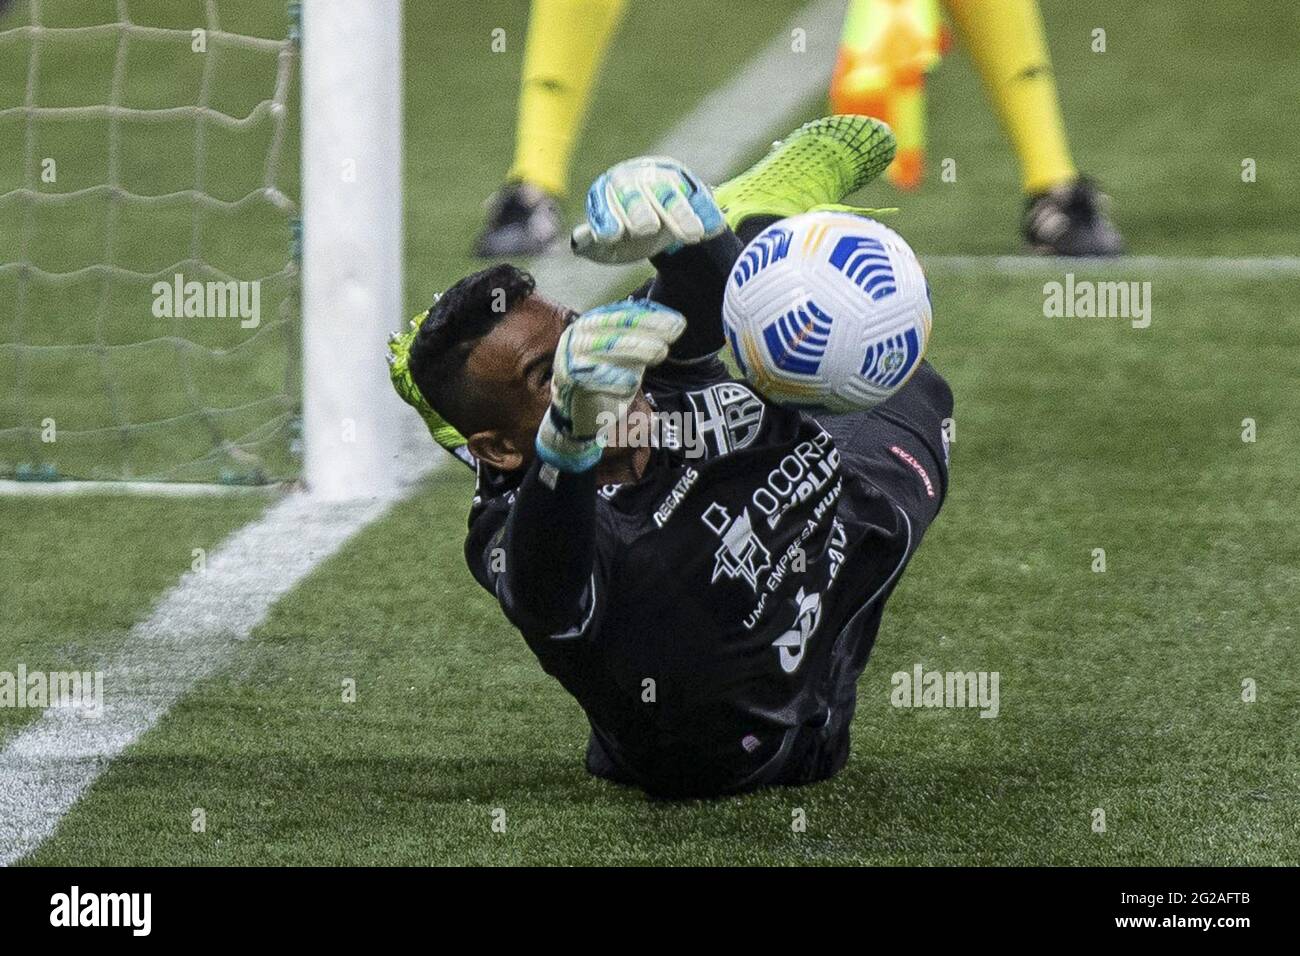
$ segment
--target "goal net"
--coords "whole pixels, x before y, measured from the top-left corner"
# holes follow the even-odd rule
[[[269,0],[0,0],[0,478],[35,480],[81,479],[254,484],[296,478],[301,468],[301,356],[298,289],[299,195],[297,100],[298,4]]]

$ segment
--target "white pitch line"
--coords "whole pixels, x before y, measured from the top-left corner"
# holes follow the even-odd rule
[[[152,497],[214,497],[281,494],[295,487],[294,483],[266,484],[255,485],[181,482],[74,480],[46,481],[22,480],[0,480],[0,497],[63,497],[75,495],[134,495]]]
[[[1163,274],[1193,274],[1224,277],[1239,276],[1275,276],[1300,275],[1300,257],[1286,256],[1261,257],[1191,256],[1164,256],[1134,255],[1109,258],[1080,258],[1019,255],[918,255],[926,270],[941,271],[1019,274],[1081,272],[1121,272],[1133,275],[1156,273]]]
[[[358,531],[383,514],[393,501],[379,499],[343,504],[321,502],[308,495],[296,493],[273,505],[264,516],[239,530],[209,555],[204,572],[188,571],[147,617],[133,627],[121,651],[100,669],[104,672],[104,701],[100,715],[92,718],[73,708],[49,708],[8,742],[0,753],[0,865],[9,865],[34,851],[51,834],[68,811],[116,756],[151,728],[193,685],[223,669],[235,650],[265,618],[271,606]]]

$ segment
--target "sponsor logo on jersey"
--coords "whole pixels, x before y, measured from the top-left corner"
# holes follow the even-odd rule
[[[794,622],[791,629],[775,639],[772,646],[778,650],[780,665],[783,671],[788,674],[794,673],[801,664],[807,644],[820,623],[821,609],[821,601],[819,592],[806,593],[804,588],[800,588],[795,597],[797,608]]]
[[[751,610],[742,623],[746,630],[753,630],[763,619],[767,609],[767,604],[770,592],[764,591],[760,596],[759,600]]]
[[[654,519],[657,527],[662,528],[699,478],[699,472],[692,468],[687,468],[680,477],[664,500],[659,504],[654,513]]]
[[[702,443],[706,451],[706,457],[714,457],[748,447],[759,436],[766,406],[748,386],[735,382],[722,382],[705,389],[684,393],[695,413],[695,429],[698,443]]]
[[[724,506],[714,501],[701,517],[704,523],[722,539],[722,543],[715,553],[715,562],[710,583],[715,583],[723,574],[732,579],[744,579],[757,594],[759,575],[771,565],[771,555],[767,548],[753,531],[748,508],[742,509],[740,516],[733,519]]]
[[[873,301],[878,301],[896,292],[896,281],[888,253],[883,243],[873,237],[861,236],[845,236],[838,241],[829,258],[830,264],[845,275],[871,297]]]
[[[808,557],[803,545],[819,530],[819,523],[809,517],[794,539],[774,565],[765,583],[765,590],[770,593],[777,591],[781,586],[788,572],[802,573],[808,570]]]
[[[810,441],[799,442],[766,476],[763,484],[752,494],[752,502],[765,516],[769,528],[776,528],[788,511],[815,494],[833,487],[837,479],[841,453],[834,445],[830,434],[823,430]]]
[[[848,541],[847,530],[839,518],[835,516],[832,520],[832,532],[827,552],[829,560],[828,581],[833,583],[838,575],[846,554]]]
[[[913,455],[897,445],[890,446],[890,451],[910,466],[923,482],[927,496],[931,498],[935,498],[935,491],[931,480],[926,469],[922,465]]]

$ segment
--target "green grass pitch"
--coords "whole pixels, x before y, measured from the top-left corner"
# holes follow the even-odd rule
[[[830,783],[711,802],[662,803],[585,776],[583,717],[465,571],[460,553],[470,482],[451,467],[340,551],[282,601],[222,675],[204,682],[111,766],[29,862],[39,864],[772,864],[1300,864],[1300,649],[1300,521],[1294,509],[1296,447],[1300,447],[1298,276],[1141,269],[1121,263],[1088,276],[1152,283],[1152,323],[1043,317],[1043,283],[1061,274],[999,275],[985,268],[932,272],[936,319],[930,358],[952,383],[957,402],[951,497],[892,600],[864,679],[848,768]],[[1169,1],[1043,2],[1072,140],[1081,166],[1101,178],[1134,251],[1151,256],[1292,256],[1300,166],[1277,114],[1299,79],[1297,25],[1285,0],[1256,4],[1249,19]],[[76,499],[2,501],[0,671],[16,663],[92,667],[205,547],[257,514],[264,500]],[[408,293],[414,304],[473,266],[464,249],[481,216],[481,201],[507,167],[519,49],[492,60],[479,34],[523,26],[516,4],[409,4],[407,87]],[[580,185],[610,162],[648,148],[709,90],[724,83],[799,7],[784,0],[759,19],[750,4],[633,3],[599,94],[574,181]],[[901,198],[881,186],[860,198],[903,207],[895,223],[923,254],[1015,252],[1015,169],[970,66],[958,50],[931,83],[931,159],[956,158],[958,179]],[[993,720],[969,710],[903,710],[890,706],[891,674],[923,668],[1000,672],[1002,712]],[[688,6],[698,23],[672,40],[699,72],[660,76],[654,43],[666,23],[686,23]],[[34,714],[0,711],[0,744]],[[1108,29],[1108,53],[1089,52],[1095,26]],[[1259,182],[1242,183],[1241,161],[1257,159]],[[191,832],[192,809],[205,809],[207,832]],[[343,703],[342,682],[356,681],[356,703]],[[1106,832],[1093,832],[1094,810],[1105,810]],[[1255,442],[1242,441],[1244,419],[1255,422]],[[794,811],[806,813],[806,832],[791,829]],[[1106,571],[1093,571],[1096,548],[1105,549]]]

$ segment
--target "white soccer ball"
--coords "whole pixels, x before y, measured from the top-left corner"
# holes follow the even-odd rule
[[[839,412],[872,408],[900,389],[920,364],[928,343],[932,318],[927,282],[914,252],[896,232],[876,220],[844,212],[813,212],[786,218],[768,227],[748,244],[734,266],[725,291],[723,319],[732,352],[744,377],[766,397],[778,403]]]

